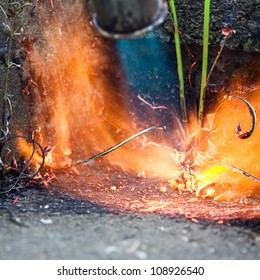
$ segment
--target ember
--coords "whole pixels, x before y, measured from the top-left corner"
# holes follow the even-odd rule
[[[260,218],[260,209],[255,203],[254,199],[259,200],[260,190],[259,181],[252,179],[259,177],[259,164],[260,153],[258,141],[260,130],[259,126],[254,127],[254,131],[246,140],[236,136],[252,128],[252,120],[247,107],[240,99],[248,100],[258,115],[260,109],[260,96],[259,89],[260,79],[250,76],[251,71],[259,66],[259,60],[255,60],[249,69],[240,69],[234,74],[228,92],[218,93],[224,97],[221,104],[217,104],[213,114],[208,115],[209,128],[203,127],[201,139],[197,146],[197,134],[195,121],[190,123],[190,136],[177,124],[175,128],[167,128],[166,134],[162,129],[151,131],[137,138],[95,162],[83,158],[94,159],[96,154],[109,148],[149,126],[165,126],[153,116],[153,110],[172,110],[165,106],[151,104],[138,94],[137,99],[152,110],[145,122],[134,115],[131,107],[134,103],[130,97],[124,82],[125,77],[121,72],[113,42],[97,37],[85,14],[86,8],[82,0],[72,4],[68,1],[50,1],[50,3],[37,5],[39,25],[41,35],[28,51],[31,77],[33,93],[27,94],[34,106],[34,123],[42,128],[34,137],[43,146],[47,165],[53,169],[64,191],[107,205],[115,205],[132,210],[174,212],[187,215],[196,209],[194,217],[207,216],[212,218],[217,211],[219,219],[224,208],[215,202],[206,202],[205,208],[200,209],[201,198],[212,198],[223,201],[241,201],[249,196],[255,208],[251,216]],[[234,217],[248,215],[250,211],[245,209],[241,212],[240,206],[232,203]],[[20,146],[21,152],[28,157],[31,152],[23,142]],[[182,144],[177,148],[171,143],[172,135]],[[100,187],[98,171],[107,174],[108,178],[103,178]],[[239,98],[225,100],[224,96],[231,93]],[[79,162],[88,163],[91,167],[76,167]],[[116,181],[127,177],[131,183],[121,181],[117,186]],[[225,36],[230,35],[234,30],[222,30]],[[33,41],[34,31],[29,31],[28,36]],[[198,201],[191,201],[195,194],[199,197]],[[186,206],[187,199],[192,207]],[[60,174],[64,168],[67,174]],[[245,170],[244,175],[237,170]],[[211,213],[211,203],[215,210]],[[172,120],[176,118],[172,111]],[[175,197],[181,193],[182,198]],[[145,187],[146,182],[151,187]],[[66,169],[73,166],[75,169]]]

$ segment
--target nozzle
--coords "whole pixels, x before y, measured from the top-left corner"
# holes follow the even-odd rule
[[[156,26],[157,26],[163,22],[168,12],[168,6],[166,0],[97,0],[93,0],[93,6],[95,13],[93,17],[93,22],[95,27],[99,32],[103,36],[116,39],[123,38],[127,39],[139,37],[152,30]]]

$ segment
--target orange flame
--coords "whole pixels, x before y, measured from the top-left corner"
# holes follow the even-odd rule
[[[244,103],[237,99],[231,98],[232,99],[223,101],[216,111],[215,116],[215,123],[211,134],[209,140],[216,148],[217,152],[214,156],[215,162],[225,163],[236,167],[259,178],[260,170],[260,148],[259,143],[260,127],[258,123],[253,133],[248,139],[239,139],[236,135],[236,127],[241,123],[242,129],[246,131],[250,130],[252,119]],[[254,180],[220,164],[213,163],[208,165],[204,166],[201,176],[205,186],[209,185],[203,192],[203,187],[199,192],[200,194],[209,192],[209,197],[213,197],[220,200],[227,200],[245,195],[260,194],[260,186],[259,182]],[[259,69],[259,59],[256,59],[251,65],[246,68],[238,70],[234,73],[232,81],[229,88],[229,92],[235,96],[240,96],[247,100],[254,108],[257,116],[259,116],[260,110],[260,79],[256,69]]]
[[[64,7],[61,1],[53,9],[38,5],[40,19],[43,23],[41,27],[42,34],[33,48],[29,53],[31,72],[37,84],[37,88],[33,97],[36,104],[34,114],[36,122],[41,128],[42,146],[55,146],[45,162],[55,168],[66,167],[73,160],[87,158],[93,154],[108,148],[146,127],[139,125],[129,112],[130,104],[122,97],[126,94],[121,83],[123,78],[117,65],[116,57],[111,43],[96,36],[91,25],[87,22],[86,9],[82,1],[78,1],[69,7]],[[154,176],[170,176],[175,169],[175,165],[168,150],[149,143],[153,139],[143,136],[107,156],[104,160],[108,160],[112,164],[119,166],[124,170],[131,170],[139,174]],[[152,133],[160,136],[163,132],[159,131]]]
[[[83,1],[77,1],[71,5],[70,0],[65,4],[60,1],[55,2],[51,1],[52,7],[38,5],[41,34],[29,54],[32,77],[38,85],[33,97],[35,106],[34,116],[36,122],[41,128],[42,145],[53,147],[45,162],[53,168],[61,168],[69,166],[73,160],[86,158],[111,146],[134,134],[143,128],[142,123],[132,116],[129,109],[132,104],[127,104],[126,92],[122,83],[123,77],[118,67],[111,43],[96,36],[86,16]],[[235,138],[235,129],[240,121],[243,129],[250,127],[250,116],[247,112],[246,106],[237,100],[226,101],[216,110],[213,127],[207,134],[209,141],[199,148],[205,153],[204,163],[200,161],[201,152],[192,152],[193,165],[196,161],[200,162],[200,173],[194,175],[193,170],[187,175],[196,179],[186,180],[192,184],[192,191],[197,190],[198,196],[229,200],[246,195],[260,193],[259,183],[252,180],[218,163],[224,163],[233,165],[257,176],[260,174],[260,168],[259,164],[260,152],[258,141],[260,130],[259,125],[251,137],[245,140]],[[168,144],[161,131],[155,131],[137,139],[123,147],[106,156],[105,161],[124,170],[131,171],[140,176],[157,176],[167,178],[174,178],[179,171],[178,160],[184,154],[178,154],[176,150],[161,147]],[[244,73],[237,74],[229,89],[232,94],[242,96],[252,103],[258,115],[260,107],[259,79],[248,84],[243,77]],[[26,154],[24,145],[22,151]]]

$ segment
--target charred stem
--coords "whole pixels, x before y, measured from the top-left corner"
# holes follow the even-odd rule
[[[44,150],[40,144],[32,138],[24,136],[15,136],[8,138],[4,143],[4,145],[7,145],[8,141],[19,138],[27,140],[34,145],[33,146],[32,152],[27,162],[23,168],[21,172],[17,170],[19,174],[19,176],[14,179],[11,180],[11,185],[8,189],[1,192],[0,191],[0,195],[7,193],[16,188],[18,184],[21,180],[32,179],[36,177],[42,170],[44,166],[45,160],[45,155]],[[27,174],[25,173],[28,169],[30,165],[35,154],[36,149],[36,145],[40,149],[42,160],[40,166],[36,171],[31,174]],[[0,155],[2,159],[2,154],[0,154]],[[2,163],[3,165],[4,167],[4,163]],[[15,182],[12,183],[12,180],[13,181]]]
[[[135,138],[139,137],[141,135],[153,130],[157,129],[161,129],[166,130],[166,127],[164,126],[151,126],[135,134],[119,143],[115,145],[100,153],[98,153],[92,156],[87,159],[76,162],[73,166],[77,166],[81,164],[86,164],[93,160],[103,156],[119,148]]]
[[[252,118],[252,120],[251,129],[249,131],[243,132],[241,128],[241,124],[238,124],[237,128],[236,129],[236,137],[242,139],[246,139],[250,137],[254,131],[254,128],[255,130],[257,120],[256,113],[253,107],[248,101],[243,98],[239,96],[234,96],[232,97],[240,100],[246,104],[250,114]]]
[[[220,162],[217,163],[219,164],[226,167],[230,168],[235,171],[240,173],[250,178],[251,179],[256,180],[254,181],[260,182],[260,178],[257,177],[243,170],[232,165]]]

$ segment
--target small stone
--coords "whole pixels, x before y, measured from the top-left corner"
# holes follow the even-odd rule
[[[166,230],[164,226],[161,226],[159,229],[163,232],[167,231]]]
[[[116,191],[117,189],[117,187],[116,186],[112,186],[110,189],[113,191]]]
[[[208,251],[210,254],[214,254],[216,251],[214,247],[210,247]]]
[[[53,221],[52,220],[48,218],[46,219],[42,218],[41,220],[40,218],[40,222],[43,224],[53,224]]]
[[[189,238],[187,236],[183,235],[181,238],[181,240],[185,242],[189,242]]]
[[[165,193],[167,190],[167,188],[165,187],[160,187],[160,191],[161,193]]]
[[[143,260],[147,259],[147,253],[143,251],[137,250],[135,253],[136,257],[141,260]]]
[[[247,248],[242,248],[241,251],[242,254],[246,254],[248,252]]]
[[[118,251],[118,248],[115,246],[112,245],[105,248],[105,254],[108,255],[109,255]]]
[[[11,246],[7,244],[8,245],[5,245],[4,249],[6,252],[10,252],[12,248],[11,247]]]
[[[45,204],[44,209],[48,209],[49,207],[49,205],[46,205]]]

